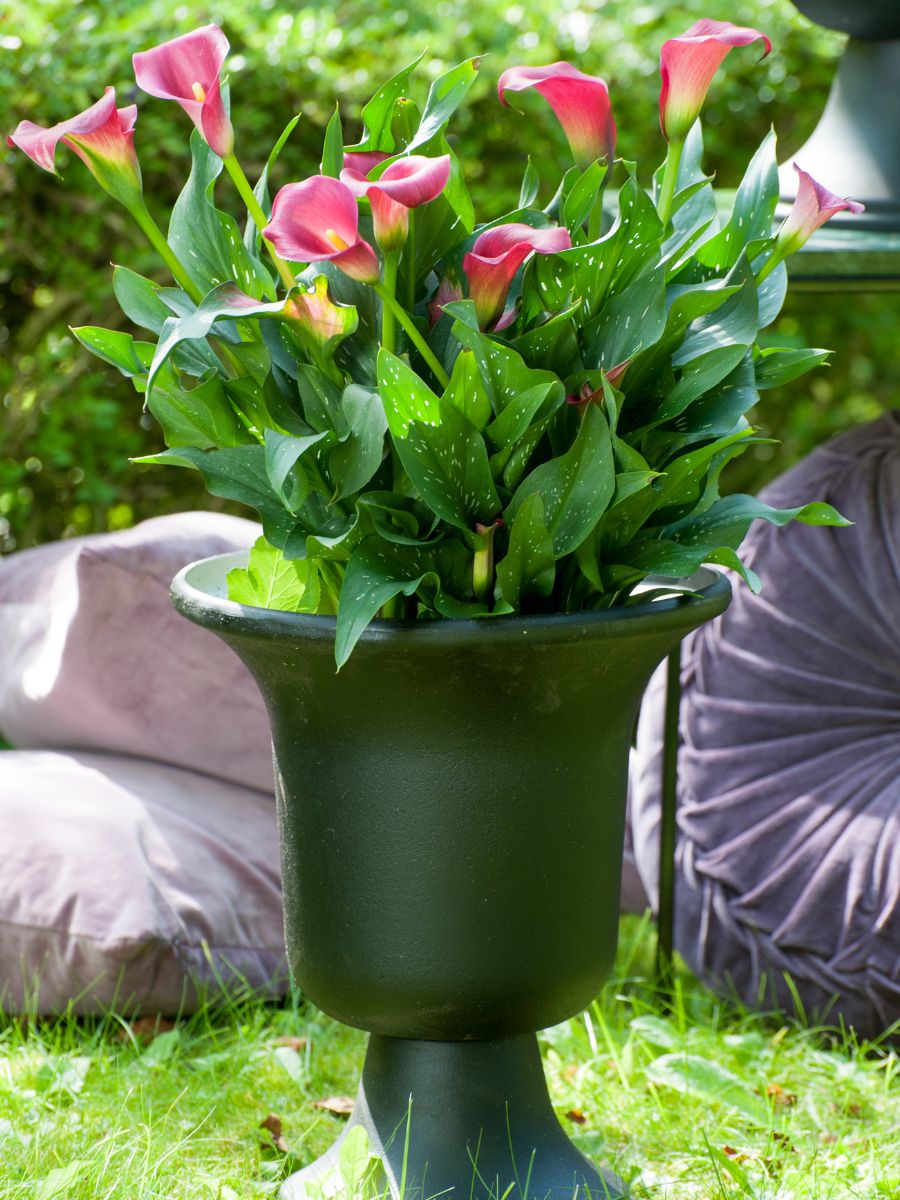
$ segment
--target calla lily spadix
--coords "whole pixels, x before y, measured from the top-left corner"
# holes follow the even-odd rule
[[[577,164],[584,169],[595,160],[605,157],[611,165],[615,154],[616,132],[607,85],[603,79],[586,74],[566,62],[562,61],[542,67],[515,66],[504,71],[499,80],[498,92],[501,102],[508,107],[507,92],[517,93],[533,87],[545,98],[562,126]]]
[[[294,262],[318,262],[331,261],[347,275],[363,283],[377,283],[379,279],[379,264],[374,248],[359,235],[357,202],[353,193],[345,183],[328,176],[321,175],[283,186],[275,197],[270,221],[262,234],[284,258]]]
[[[662,83],[660,95],[660,121],[663,134],[670,142],[684,139],[700,112],[710,84],[719,66],[732,48],[747,45],[761,39],[765,46],[763,57],[771,52],[771,42],[767,35],[753,28],[710,19],[700,19],[683,34],[663,43],[660,56]]]
[[[229,49],[228,39],[218,26],[211,24],[132,56],[136,82],[148,94],[157,98],[175,100],[189,116],[211,149],[223,159],[232,154],[234,141],[233,130],[221,96],[221,71]]]
[[[341,181],[358,197],[365,196],[370,202],[376,241],[384,251],[400,250],[408,238],[409,211],[435,199],[443,192],[450,175],[450,156],[446,155],[434,158],[418,155],[409,155],[391,163],[377,180],[371,181],[353,163],[341,171]]]
[[[464,256],[463,269],[469,284],[469,295],[474,301],[480,325],[484,328],[494,325],[502,315],[505,301],[512,281],[519,267],[532,252],[548,254],[571,248],[571,239],[567,229],[560,227],[537,229],[522,223],[509,223],[492,227],[479,235],[470,251]]]
[[[133,105],[117,109],[114,88],[108,86],[99,100],[81,113],[51,127],[43,127],[29,120],[22,120],[7,140],[9,145],[19,149],[45,170],[56,175],[55,156],[57,146],[61,140],[79,156],[103,188],[127,207],[140,200],[142,192],[141,172],[133,142],[137,108]]]

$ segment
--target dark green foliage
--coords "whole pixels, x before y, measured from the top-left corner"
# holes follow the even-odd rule
[[[188,175],[187,118],[174,108],[136,93],[129,54],[212,19],[226,27],[232,43],[231,83],[238,152],[252,179],[262,174],[268,148],[298,110],[302,115],[271,172],[270,190],[317,168],[336,94],[341,96],[345,142],[366,138],[358,107],[379,82],[427,48],[435,76],[474,52],[492,55],[454,124],[453,145],[464,155],[481,216],[500,215],[515,205],[526,157],[565,164],[568,151],[555,121],[535,104],[526,146],[519,119],[499,106],[491,83],[506,64],[569,58],[611,82],[622,155],[657,161],[663,148],[655,119],[657,46],[703,14],[758,25],[771,34],[777,50],[764,64],[720,71],[704,113],[708,167],[723,185],[735,184],[766,123],[776,123],[785,154],[801,143],[821,111],[840,38],[811,28],[786,0],[757,0],[726,10],[708,0],[634,5],[622,0],[560,7],[556,0],[538,0],[525,6],[448,0],[444,4],[345,3],[288,7],[261,0],[220,0],[213,8],[167,0],[111,0],[107,4],[13,0],[5,6],[0,55],[0,131],[7,132],[24,116],[51,125],[95,100],[104,84],[116,85],[120,103],[140,103],[137,137],[149,206],[159,218],[170,208]],[[164,472],[127,461],[162,448],[157,427],[121,374],[86,355],[66,326],[128,327],[112,293],[110,261],[168,283],[125,214],[100,191],[74,156],[61,149],[62,186],[4,145],[0,162],[0,545],[25,546],[66,534],[101,530],[167,511],[212,504],[196,472]],[[840,349],[834,369],[767,394],[766,421],[785,446],[757,448],[731,476],[731,483],[746,489],[833,432],[874,414],[890,401],[898,369],[892,348],[898,301],[872,296],[848,307],[844,299],[791,298],[772,335],[772,345],[827,345]],[[465,71],[434,90],[436,118],[465,85]],[[230,187],[221,187],[217,202],[238,218],[241,210]]]

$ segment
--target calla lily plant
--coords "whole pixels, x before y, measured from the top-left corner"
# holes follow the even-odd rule
[[[49,172],[60,141],[77,154],[100,185],[128,210],[158,253],[169,278],[152,280],[116,266],[112,283],[124,315],[150,336],[86,327],[73,331],[84,345],[130,378],[161,427],[166,448],[144,461],[199,470],[212,493],[256,508],[265,534],[228,585],[240,603],[336,616],[336,659],[341,666],[372,619],[458,619],[603,609],[629,604],[649,574],[680,580],[704,563],[721,564],[760,586],[737,552],[752,520],[847,523],[825,503],[777,510],[750,496],[718,493],[721,468],[760,439],[747,417],[764,389],[790,381],[823,361],[826,351],[759,347],[758,333],[774,322],[786,294],[786,261],[833,213],[862,207],[826,191],[800,168],[797,203],[780,228],[774,219],[778,188],[773,134],[766,137],[725,213],[704,170],[700,110],[717,71],[732,49],[770,40],[758,30],[705,19],[662,47],[659,113],[665,162],[652,176],[615,154],[629,132],[617,130],[608,83],[568,63],[507,68],[496,85],[511,122],[557,118],[570,147],[572,166],[526,162],[519,204],[511,213],[476,212],[463,166],[447,139],[448,124],[479,76],[480,59],[468,60],[434,81],[420,110],[412,65],[391,78],[362,110],[361,138],[348,145],[338,110],[326,129],[321,162],[270,197],[269,174],[297,119],[280,135],[255,186],[239,164],[241,115],[229,105],[226,35],[213,24],[133,55],[137,85],[150,97],[174,101],[193,121],[190,174],[164,234],[147,209],[135,143],[137,108],[118,108],[111,87],[86,111],[49,129],[24,119],[7,140]],[[215,189],[224,168],[247,213],[245,229],[216,205]]]

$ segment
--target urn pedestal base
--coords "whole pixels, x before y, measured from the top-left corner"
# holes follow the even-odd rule
[[[462,1042],[423,1041],[371,1035],[356,1105],[348,1127],[364,1126],[372,1149],[382,1159],[382,1177],[375,1181],[375,1193],[389,1193],[405,1200],[501,1200],[621,1200],[628,1195],[624,1183],[611,1173],[599,1170],[578,1151],[559,1124],[550,1102],[535,1034],[499,1040]],[[323,1157],[288,1179],[281,1189],[280,1200],[310,1200],[330,1192],[329,1180],[340,1181],[339,1158],[343,1136]]]

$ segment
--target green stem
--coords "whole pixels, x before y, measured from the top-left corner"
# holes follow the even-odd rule
[[[416,213],[415,209],[410,209],[408,216],[408,230],[406,243],[404,249],[404,254],[407,267],[407,274],[406,279],[407,287],[406,306],[411,311],[415,308],[416,285],[415,234],[415,223]]]
[[[381,282],[372,283],[373,288],[382,300],[383,304],[390,306],[395,317],[428,365],[437,380],[441,383],[442,387],[447,387],[449,383],[449,377],[427,344],[422,337],[408,313],[399,304]]]
[[[597,241],[600,235],[602,227],[603,209],[603,192],[601,189],[590,214],[588,228],[588,235],[590,244]]]
[[[148,240],[166,264],[178,285],[188,294],[195,304],[199,304],[203,298],[203,293],[193,282],[182,265],[169,246],[162,232],[142,201],[128,209]]]
[[[755,280],[758,287],[768,276],[784,259],[784,255],[779,253],[777,246],[773,252],[756,275]]]
[[[268,224],[268,220],[257,199],[247,178],[236,157],[233,153],[224,159],[224,164],[246,206],[248,211],[261,235]],[[290,291],[296,284],[296,279],[287,262],[279,256],[271,243],[263,236],[263,241],[273,263],[287,290]]]
[[[385,292],[389,294],[392,300],[395,298],[399,260],[399,253],[395,251],[387,251],[384,256],[383,285]],[[395,320],[394,311],[388,303],[382,303],[382,346],[393,354],[395,348]]]
[[[668,224],[670,217],[680,163],[684,144],[683,140],[673,141],[669,142],[657,210],[664,227]]]

